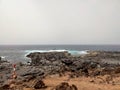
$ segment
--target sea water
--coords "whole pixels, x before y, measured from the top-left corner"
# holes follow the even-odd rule
[[[63,51],[67,51],[73,55],[78,55],[87,54],[88,49],[89,50],[93,50],[108,51],[120,51],[120,45],[0,45],[0,57],[1,55],[2,59],[7,60],[11,62],[15,62],[13,63],[20,62],[26,62],[30,60],[30,59],[26,57],[26,55],[32,52],[51,52],[58,51],[56,52]]]

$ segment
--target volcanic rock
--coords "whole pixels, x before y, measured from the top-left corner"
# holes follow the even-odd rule
[[[43,53],[37,52],[31,53],[26,56],[29,58],[31,58],[31,65],[36,67],[37,66],[42,69],[44,73],[53,74],[69,71],[85,75],[86,76],[93,76],[102,75],[111,74],[120,73],[120,71],[118,67],[119,67],[120,63],[118,60],[120,60],[120,52],[116,52],[102,51],[89,51],[88,54],[84,55],[84,57],[80,56],[72,56],[70,53],[66,52],[47,52]],[[116,63],[113,61],[118,61],[119,63],[116,62]],[[118,68],[118,71],[115,70]]]
[[[26,56],[29,58],[31,58],[31,64],[33,65],[37,65],[41,64],[40,61],[43,60],[47,60],[51,61],[56,60],[66,59],[71,55],[67,52],[44,52],[46,53],[34,52],[36,53],[31,53]]]
[[[67,83],[66,82],[62,82],[62,83],[56,86],[55,89],[52,90],[78,90],[78,89],[75,85],[71,85],[71,86]]]

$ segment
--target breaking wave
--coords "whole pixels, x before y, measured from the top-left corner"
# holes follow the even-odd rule
[[[83,55],[88,54],[88,52],[89,50],[80,51],[74,50],[27,50],[24,52],[28,53],[24,56],[26,56],[31,53],[38,52],[44,53],[45,52],[67,52],[71,54],[72,55]]]

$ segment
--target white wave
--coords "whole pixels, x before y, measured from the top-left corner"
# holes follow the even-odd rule
[[[65,52],[66,51],[72,55],[84,55],[89,54],[88,51],[88,50],[81,51],[73,50],[66,50],[62,49],[64,50],[26,50],[25,53],[26,51],[25,57],[31,53],[38,52],[42,53],[47,52]]]
[[[85,55],[88,54],[88,51],[86,50],[84,51],[79,51],[80,56],[81,55]]]
[[[84,55],[88,54],[88,50],[80,51],[73,51],[75,50],[71,51],[73,50],[67,52],[71,53],[71,55]]]
[[[24,52],[26,52],[25,56],[26,56],[31,53],[38,52],[42,53],[49,52],[64,52],[69,50],[27,50]]]
[[[47,52],[64,52],[69,50],[50,50]]]
[[[2,59],[5,59],[6,56],[0,56]]]
[[[7,60],[7,56],[0,56],[3,61],[6,61]]]

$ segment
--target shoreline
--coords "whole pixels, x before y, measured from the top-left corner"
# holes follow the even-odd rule
[[[29,64],[17,63],[16,66],[16,71],[17,77],[14,81],[11,77],[13,70],[12,64],[6,61],[4,62],[3,63],[0,59],[0,90],[9,90],[9,88],[12,88],[11,90],[15,90],[13,88],[16,88],[16,90],[62,90],[60,87],[61,83],[62,83],[62,88],[65,88],[63,84],[66,84],[68,88],[73,86],[70,85],[74,84],[73,87],[74,88],[69,90],[75,90],[75,85],[77,88],[76,90],[108,90],[105,88],[110,88],[110,90],[118,90],[120,89],[118,86],[120,82],[120,63],[117,62],[113,63],[116,60],[120,61],[120,52],[95,51],[91,51],[87,52],[90,54],[86,54],[81,56],[73,56],[69,53],[65,51],[66,52],[49,52],[45,53],[35,52],[31,53],[28,55],[26,56],[29,57],[31,59],[31,63]],[[11,80],[13,80],[13,82],[8,82]],[[37,87],[40,89],[35,89],[35,87]],[[17,89],[21,87],[22,89]],[[25,88],[30,88],[28,89],[24,89]],[[58,88],[60,89],[56,89],[54,88]],[[65,83],[62,82],[67,82]]]

